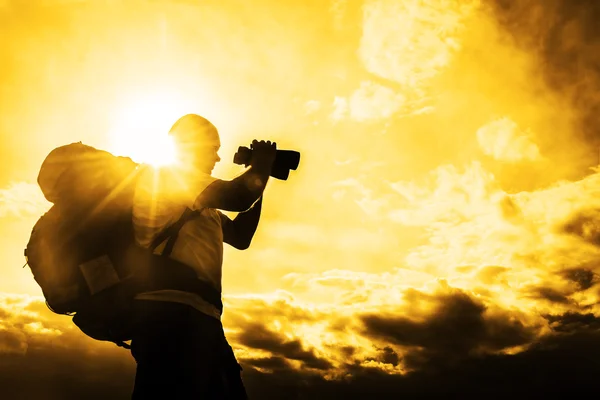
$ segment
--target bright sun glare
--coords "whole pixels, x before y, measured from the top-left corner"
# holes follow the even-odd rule
[[[174,145],[168,134],[169,129],[178,118],[186,114],[185,102],[166,94],[156,94],[154,95],[142,95],[131,98],[115,110],[113,122],[110,133],[111,137],[110,151],[115,155],[126,156],[137,162],[150,164],[156,166],[172,164],[176,161],[176,154]]]

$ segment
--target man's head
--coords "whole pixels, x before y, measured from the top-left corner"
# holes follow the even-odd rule
[[[220,140],[218,132],[215,126],[208,120],[196,114],[187,114],[177,120],[168,133],[173,138],[180,161],[184,166],[192,166],[206,173],[210,174],[215,165],[220,159],[217,153],[220,147]]]

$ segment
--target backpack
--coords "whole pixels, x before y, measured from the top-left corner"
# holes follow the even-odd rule
[[[111,341],[120,346],[129,348],[125,341],[132,339],[132,308],[135,295],[144,291],[174,289],[196,293],[222,311],[221,295],[206,282],[199,280],[191,268],[169,257],[178,233],[183,225],[200,213],[187,209],[175,223],[160,233],[148,249],[136,245],[132,220],[133,197],[138,177],[144,167],[127,158],[115,156],[108,152],[77,142],[53,149],[42,163],[38,177],[38,183],[45,197],[54,204],[35,224],[25,251],[25,257],[35,280],[42,290],[48,308],[53,312],[70,316],[83,333],[97,340]],[[167,239],[163,254],[155,254],[153,250]]]

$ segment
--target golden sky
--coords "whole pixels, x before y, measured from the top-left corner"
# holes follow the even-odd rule
[[[553,0],[544,9],[531,0],[508,6],[501,0],[290,0],[282,1],[0,0],[0,238],[0,355],[11,367],[12,380],[0,381],[0,388],[15,397],[29,386],[23,375],[45,377],[36,390],[50,398],[63,398],[47,373],[57,366],[96,364],[82,369],[65,366],[64,379],[77,371],[82,377],[78,393],[96,390],[125,398],[132,383],[134,362],[123,350],[83,337],[66,317],[53,316],[41,302],[40,291],[24,264],[23,251],[34,223],[48,206],[35,181],[44,156],[56,146],[77,141],[148,161],[144,142],[155,143],[178,117],[191,112],[205,116],[217,126],[222,138],[221,162],[213,175],[229,180],[242,170],[230,162],[237,148],[255,138],[277,141],[278,147],[302,152],[300,167],[285,182],[272,180],[267,188],[261,224],[249,251],[226,248],[223,277],[226,333],[246,371],[250,389],[261,399],[262,384],[286,387],[292,377],[304,377],[315,399],[333,387],[351,392],[352,378],[367,377],[355,387],[365,387],[386,377],[402,379],[402,389],[412,374],[474,357],[524,357],[539,346],[598,323],[600,240],[600,203],[599,144],[595,134],[598,79],[594,71],[597,37],[591,29],[594,14],[579,3]],[[113,376],[125,377],[106,385]]]

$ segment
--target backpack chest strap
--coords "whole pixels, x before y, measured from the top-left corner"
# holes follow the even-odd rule
[[[183,213],[177,221],[162,231],[155,237],[150,246],[150,249],[153,253],[159,245],[168,239],[168,240],[161,254],[161,255],[168,256],[172,253],[173,248],[178,237],[179,232],[184,225],[200,215],[203,209],[195,210],[191,210],[190,208],[186,208]]]

